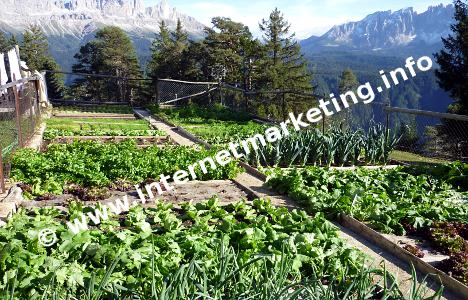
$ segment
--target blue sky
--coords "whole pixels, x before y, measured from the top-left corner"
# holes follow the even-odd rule
[[[277,7],[281,10],[292,25],[292,29],[296,34],[298,38],[304,38],[314,35],[320,35],[326,32],[331,26],[350,21],[357,21],[369,14],[377,11],[388,10],[396,10],[412,6],[419,12],[425,11],[429,5],[447,4],[453,2],[449,0],[413,0],[409,1],[397,0],[282,0],[284,1],[275,0],[267,1],[261,0],[168,0],[169,5],[177,8],[178,10],[195,18],[206,25],[210,25],[211,18],[215,16],[225,16],[248,25],[254,34],[258,36],[258,22],[263,18],[267,18],[270,11]],[[159,0],[144,0],[148,6],[159,3]]]

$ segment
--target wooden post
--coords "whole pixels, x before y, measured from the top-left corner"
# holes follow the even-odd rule
[[[13,86],[13,91],[15,99],[16,122],[17,132],[18,130],[18,136],[19,146],[22,147],[24,146],[23,141],[21,126],[21,121],[20,104],[19,93],[16,85]],[[13,81],[16,81],[16,76],[13,76]]]
[[[325,120],[325,116],[323,116],[322,121],[322,134],[325,135],[325,128],[326,124]]]
[[[35,80],[34,83],[35,83],[36,99],[36,106],[37,112],[36,110],[36,115],[41,115],[40,102],[40,84],[39,80]]]
[[[287,121],[286,120],[286,106],[285,97],[285,93],[283,90],[282,97],[282,108],[283,122]]]
[[[385,134],[385,144],[388,145],[389,133],[390,119],[390,112],[388,110],[384,110],[386,111],[386,117]],[[385,106],[389,107],[390,105],[390,103],[386,103],[388,104]]]
[[[2,158],[3,152],[3,147],[0,143],[0,189],[1,193],[4,193],[5,191],[5,180],[3,168],[3,156]]]

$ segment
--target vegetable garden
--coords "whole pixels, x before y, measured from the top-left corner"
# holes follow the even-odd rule
[[[126,106],[80,107],[64,107],[53,111],[56,116],[45,121],[47,126],[44,137],[47,146],[40,150],[20,149],[12,158],[11,179],[23,189],[24,204],[0,229],[0,298],[11,299],[363,299],[440,299],[443,287],[428,290],[423,279],[419,285],[415,270],[411,269],[412,283],[409,288],[401,287],[398,279],[378,262],[372,262],[366,254],[348,245],[340,235],[340,229],[332,224],[342,213],[350,216],[383,233],[395,235],[415,235],[430,242],[433,248],[448,256],[438,267],[467,285],[468,166],[459,163],[428,167],[403,166],[388,170],[359,168],[342,172],[329,167],[392,164],[390,156],[399,137],[388,133],[378,124],[373,124],[367,131],[343,132],[337,130],[324,132],[317,128],[293,134],[275,143],[259,149],[241,161],[234,161],[205,173],[195,170],[200,185],[215,180],[235,181],[244,170],[241,163],[247,163],[268,175],[267,185],[279,193],[286,194],[303,208],[294,210],[274,206],[270,200],[260,198],[246,190],[248,196],[233,203],[223,202],[227,187],[203,196],[206,201],[169,203],[164,197],[142,206],[134,206],[119,215],[109,212],[110,218],[75,235],[68,230],[66,223],[103,206],[116,193],[133,193],[135,184],[156,182],[161,174],[171,174],[207,157],[213,157],[228,144],[250,137],[273,125],[259,122],[246,114],[234,112],[220,106],[207,108],[191,105],[178,109],[147,108],[157,117],[183,128],[213,146],[210,150],[199,146],[179,146],[168,140],[141,147],[138,137],[167,137],[169,133],[152,127],[146,120],[106,118],[105,114],[133,114],[133,110]],[[38,235],[44,229],[54,229],[58,242],[48,248],[41,244]],[[64,196],[69,196],[59,207],[49,207],[49,203]],[[421,251],[417,244],[404,248],[417,256]],[[30,203],[46,203],[48,207],[34,208]]]

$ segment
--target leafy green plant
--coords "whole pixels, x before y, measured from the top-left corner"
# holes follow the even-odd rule
[[[196,150],[189,147],[169,145],[163,149],[156,146],[152,146],[144,149],[137,147],[135,141],[129,140],[118,143],[82,142],[75,142],[71,144],[51,144],[46,151],[42,153],[29,149],[21,149],[13,156],[11,176],[15,180],[33,186],[32,195],[41,195],[47,193],[60,194],[65,186],[73,183],[85,187],[107,187],[113,182],[122,180],[139,184],[148,179],[157,179],[162,174],[171,175],[178,170],[185,169],[190,165],[207,157],[212,157],[216,154],[216,150]],[[209,168],[207,174],[202,173],[201,169],[196,167],[197,180],[226,179],[234,178],[241,170],[236,161],[224,166],[219,166],[215,169]]]
[[[389,170],[369,170],[361,168],[351,171],[342,171],[325,169],[314,167],[309,167],[302,170],[283,171],[279,169],[271,172],[267,184],[280,192],[287,193],[294,199],[305,206],[310,212],[323,212],[331,216],[344,213],[368,223],[375,228],[386,233],[405,234],[405,229],[402,224],[409,224],[415,228],[422,228],[439,221],[449,221],[468,222],[468,204],[465,199],[466,193],[456,191],[454,187],[446,182],[428,175],[412,175],[406,172],[407,168],[400,168]]]
[[[370,276],[374,271],[363,271],[364,255],[358,251],[347,246],[338,236],[337,229],[320,214],[310,218],[304,211],[289,211],[285,208],[275,208],[269,201],[257,199],[251,203],[239,202],[221,208],[217,199],[213,198],[201,203],[186,203],[176,210],[168,203],[156,202],[153,208],[132,207],[125,219],[115,216],[99,226],[75,235],[68,231],[65,222],[91,210],[80,203],[71,203],[68,216],[54,209],[37,209],[32,212],[21,210],[10,219],[5,227],[0,230],[0,298],[10,294],[12,299],[54,297],[66,299],[69,295],[79,299],[183,299],[188,295],[202,293],[219,299],[245,295],[255,295],[260,299],[269,297],[271,293],[285,296],[290,295],[289,286],[295,291],[308,292],[301,287],[313,288],[313,284],[326,281],[342,296],[348,289],[358,291],[361,282],[368,292],[377,291]],[[38,242],[38,232],[45,228],[53,229],[58,237],[58,243],[47,249]]]

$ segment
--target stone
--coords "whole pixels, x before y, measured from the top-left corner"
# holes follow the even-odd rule
[[[4,198],[3,203],[13,203],[19,205],[22,201],[23,203],[24,199],[22,193],[22,189],[16,186],[15,186],[11,188],[6,198]]]
[[[1,204],[0,202],[0,218],[7,218],[11,216],[12,214],[16,213],[16,203],[6,203],[2,202]]]

